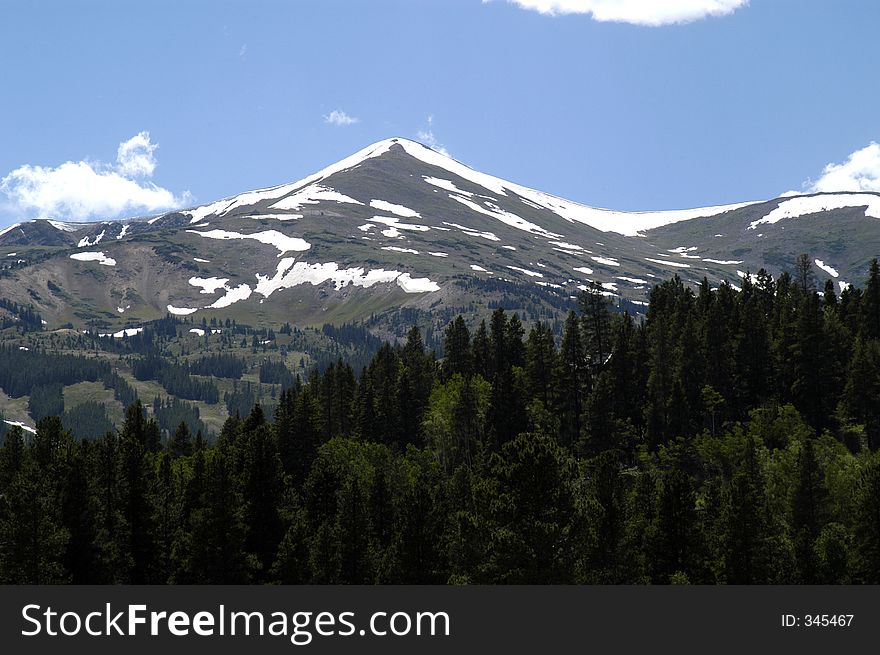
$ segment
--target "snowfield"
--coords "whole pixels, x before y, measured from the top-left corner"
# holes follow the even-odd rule
[[[83,252],[70,255],[70,259],[87,262],[95,261],[102,265],[109,266],[116,266],[116,260],[106,256],[104,252],[100,251],[101,252]]]
[[[439,290],[439,285],[427,278],[412,278],[409,274],[394,270],[376,269],[368,271],[361,267],[341,269],[337,263],[333,262],[311,264],[304,262],[297,262],[292,258],[283,258],[278,265],[275,275],[271,277],[255,274],[257,281],[255,292],[267,298],[276,291],[304,284],[316,286],[325,282],[333,282],[337,291],[350,284],[356,287],[368,288],[380,283],[396,282],[399,287],[408,293],[419,293]]]
[[[830,274],[834,278],[839,278],[839,273],[836,269],[831,266],[826,264],[820,259],[815,259],[814,261],[817,267]]]
[[[253,291],[248,284],[242,284],[234,288],[225,287],[226,293],[212,304],[205,307],[205,309],[218,309],[227,307],[237,302],[248,299]]]
[[[514,266],[508,265],[506,268],[517,271],[531,277],[543,278],[543,274],[539,272],[533,271],[526,269]]]
[[[754,230],[760,224],[774,224],[781,220],[789,218],[795,218],[824,211],[852,207],[865,207],[865,217],[880,218],[880,196],[863,193],[841,193],[839,194],[824,194],[813,196],[797,196],[780,202],[778,206],[764,217],[751,223],[748,229]]]
[[[225,288],[229,280],[228,278],[219,278],[215,277],[207,278],[191,277],[188,281],[190,285],[201,288],[200,294],[212,294],[221,288]]]
[[[184,316],[192,314],[198,311],[198,308],[180,308],[169,304],[165,307],[170,314],[175,315]]]
[[[222,239],[226,240],[235,239],[255,240],[262,243],[274,246],[280,251],[280,255],[292,251],[299,252],[308,250],[312,245],[300,238],[296,237],[290,237],[274,230],[265,231],[249,234],[243,234],[235,232],[218,229],[203,231],[193,230],[191,229],[186,232],[196,234],[202,237],[214,239]]]
[[[417,212],[402,205],[392,203],[381,200],[374,200],[369,203],[372,208],[391,213],[404,218],[421,218],[421,215]]]
[[[78,247],[91,247],[96,245],[102,240],[106,233],[106,229],[100,232],[94,239],[92,242],[88,237],[85,237],[78,242]]]
[[[649,258],[645,258],[645,260],[656,264],[665,265],[678,268],[689,268],[692,267],[688,264],[666,260],[661,260]]]
[[[324,201],[329,201],[359,205],[363,205],[363,203],[336,191],[328,187],[317,184],[312,184],[286,197],[271,205],[271,208],[281,210],[300,210],[304,204],[317,204]]]

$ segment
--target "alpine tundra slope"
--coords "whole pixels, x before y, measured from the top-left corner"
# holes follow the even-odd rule
[[[49,325],[100,326],[114,333],[166,315],[239,318],[251,324],[276,325],[286,321],[306,325],[364,320],[393,332],[402,309],[435,317],[438,326],[459,310],[479,315],[494,306],[526,310],[537,316],[558,316],[591,281],[597,282],[606,296],[632,312],[645,305],[651,285],[676,274],[692,285],[706,277],[714,287],[726,280],[737,288],[741,277],[762,267],[775,274],[792,267],[799,253],[809,253],[819,279],[831,278],[840,288],[861,279],[870,258],[880,250],[880,195],[869,193],[814,194],[678,211],[624,212],[586,206],[484,174],[418,143],[394,137],[372,145],[298,182],[248,192],[196,207],[154,216],[96,223],[72,223],[41,219],[16,224],[0,230],[0,296],[35,308]]]

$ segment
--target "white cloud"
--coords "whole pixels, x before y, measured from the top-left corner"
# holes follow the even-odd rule
[[[433,132],[433,115],[429,115],[427,121],[427,129],[421,130],[418,131],[416,136],[419,141],[436,151],[450,158],[451,156],[447,149],[438,141]]]
[[[729,15],[739,8],[748,5],[748,0],[507,0],[523,8],[549,15],[568,14],[588,14],[595,20],[601,22],[619,22],[650,26],[657,26],[686,23],[708,17]],[[484,4],[491,0],[483,0]]]
[[[247,44],[243,44],[240,48],[238,55],[240,59],[245,59],[247,58],[248,48]]]
[[[330,124],[341,126],[347,126],[360,122],[360,119],[355,117],[350,116],[341,110],[334,110],[328,115],[324,115],[324,122]]]
[[[87,220],[97,218],[111,218],[126,214],[158,211],[180,207],[191,201],[189,192],[176,196],[170,191],[144,179],[152,176],[157,164],[155,153],[158,144],[151,143],[149,132],[142,132],[119,144],[116,165],[85,161],[66,162],[57,167],[24,165],[12,171],[0,180],[0,191],[7,197],[9,209],[32,216],[63,218],[74,220]]]
[[[825,166],[821,175],[816,181],[809,180],[802,186],[809,192],[850,192],[867,191],[880,192],[880,144],[871,141],[869,145],[850,154],[845,162],[839,164],[835,163],[830,163]]]
[[[117,151],[117,172],[126,177],[151,177],[157,165],[155,154],[158,144],[151,143],[149,132],[142,131],[130,139],[119,144]]]

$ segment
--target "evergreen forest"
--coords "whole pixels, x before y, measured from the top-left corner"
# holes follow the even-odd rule
[[[643,318],[615,312],[597,284],[582,293],[558,336],[547,323],[525,324],[518,314],[500,308],[479,324],[459,315],[444,328],[442,358],[428,350],[417,327],[400,344],[380,343],[364,367],[341,358],[299,376],[266,361],[259,379],[284,385],[271,407],[225,398],[233,414],[211,439],[185,404],[158,401],[146,407],[97,361],[58,354],[47,371],[20,365],[27,353],[0,348],[0,387],[29,389],[36,434],[6,425],[0,456],[0,584],[31,584],[879,584],[880,569],[880,271],[874,259],[863,287],[819,286],[804,255],[793,273],[773,277],[764,270],[733,285],[692,287],[676,277],[655,286]],[[191,380],[190,372],[240,379],[241,363],[220,354],[191,369],[147,357],[135,374],[177,390],[181,397],[218,403],[217,388]],[[129,407],[118,431],[105,421],[98,405],[64,413],[58,385],[73,371],[114,387]],[[70,430],[90,419],[102,432],[83,439]]]

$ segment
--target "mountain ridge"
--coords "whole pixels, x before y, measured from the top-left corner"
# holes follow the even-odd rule
[[[868,192],[803,195],[700,208],[654,212],[623,212],[580,204],[480,172],[414,141],[396,137],[382,140],[297,181],[249,191],[212,202],[151,216],[93,223],[71,223],[40,219],[0,229],[0,296],[35,306],[52,324],[97,325],[114,331],[165,315],[235,314],[272,325],[287,318],[308,324],[332,320],[360,320],[406,308],[425,313],[472,306],[477,315],[496,305],[557,318],[592,281],[621,308],[638,313],[654,284],[676,273],[691,285],[706,277],[714,287],[726,281],[738,289],[741,277],[762,267],[775,274],[793,267],[797,255],[807,251],[815,261],[816,277],[831,276],[840,291],[864,273],[869,257],[880,248],[880,195]]]

